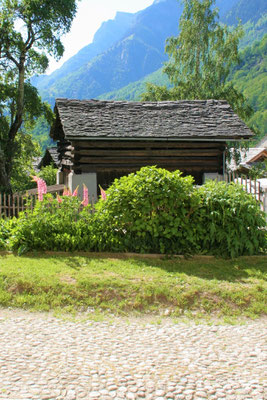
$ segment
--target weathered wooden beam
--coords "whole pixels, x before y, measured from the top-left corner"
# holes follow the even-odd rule
[[[111,170],[115,168],[124,169],[128,167],[130,167],[138,169],[144,166],[149,166],[154,165],[162,168],[166,168],[167,169],[171,167],[184,170],[190,168],[196,167],[200,170],[204,169],[208,169],[212,168],[221,169],[221,167],[220,163],[210,162],[203,164],[204,163],[195,162],[187,163],[189,162],[177,163],[161,163],[157,162],[153,164],[148,162],[149,163],[131,164],[128,163],[122,164],[75,164],[73,167],[74,171],[76,169],[81,169],[84,171],[88,169],[99,169],[104,168],[108,170],[109,169]]]
[[[77,162],[74,160],[74,165],[81,164],[94,164],[101,165],[105,164],[113,165],[118,164],[138,165],[156,165],[154,164],[163,165],[170,165],[177,164],[182,165],[186,164],[189,165],[198,163],[198,165],[207,164],[217,164],[221,163],[221,159],[217,156],[213,157],[200,157],[202,156],[194,157],[183,157],[185,156],[177,157],[133,157],[135,156],[126,158],[120,157],[81,157]]]
[[[110,166],[100,165],[84,165],[80,166],[74,166],[73,168],[74,172],[78,174],[92,172],[113,172],[111,171],[121,172],[126,175],[131,172],[135,172],[139,170],[142,166],[135,166],[129,167],[129,165],[114,165]],[[195,172],[202,173],[206,172],[217,173],[222,173],[220,166],[213,165],[203,165],[199,166],[195,165],[189,166],[159,166],[171,171],[177,170],[181,170],[185,174],[189,174]],[[155,164],[158,166],[160,165]]]
[[[85,149],[100,148],[104,149],[119,148],[137,148],[158,148],[162,149],[167,148],[171,149],[176,148],[220,148],[224,149],[227,143],[223,142],[197,142],[189,141],[187,142],[167,141],[109,141],[103,140],[99,141],[95,140],[88,140],[84,141],[72,141],[72,145],[76,150]]]
[[[77,160],[83,156],[106,157],[159,157],[165,156],[166,157],[189,156],[196,157],[200,155],[203,156],[220,156],[222,153],[221,149],[201,149],[201,151],[198,149],[181,149],[157,150],[131,150],[133,149],[125,150],[116,149],[106,150],[99,149],[95,150],[82,150],[71,152],[66,152],[65,155],[71,157]]]

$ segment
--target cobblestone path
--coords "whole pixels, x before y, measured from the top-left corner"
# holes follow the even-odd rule
[[[160,325],[152,324],[142,319],[134,320],[129,323],[122,320],[99,322],[68,322],[56,319],[48,315],[0,310],[0,399],[43,399],[74,399],[147,399],[161,400],[174,399],[246,399],[267,400],[266,374],[267,370],[266,357],[267,352],[266,345],[267,331],[266,320],[253,321],[242,325],[213,325],[175,324],[170,321],[165,321]]]

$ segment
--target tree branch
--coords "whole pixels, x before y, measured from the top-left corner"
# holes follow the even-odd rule
[[[30,21],[28,25],[27,23],[28,31],[28,37],[26,42],[25,43],[25,51],[28,52],[31,48],[36,40],[34,32],[32,28],[32,25]]]
[[[18,69],[20,65],[19,63],[11,54],[8,50],[5,50],[6,55],[8,59],[12,61],[16,66]]]

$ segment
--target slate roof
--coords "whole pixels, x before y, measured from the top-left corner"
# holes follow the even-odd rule
[[[52,128],[50,134],[53,139],[57,140],[65,138],[69,140],[87,139],[118,139],[122,138],[161,139],[165,138],[178,140],[183,139],[221,139],[232,140],[244,138],[249,139],[254,135],[232,110],[228,103],[222,100],[171,101],[161,102],[137,102],[115,101],[83,100],[57,99],[55,109],[57,116],[56,122]]]
[[[43,157],[39,157],[35,162],[35,170],[40,171],[41,168],[46,166],[52,164],[56,167],[58,166],[60,162],[59,159],[59,154],[57,148],[58,147],[50,147],[52,148],[47,148]]]
[[[58,151],[56,146],[54,147],[48,148],[47,150],[49,153],[55,165],[58,166],[59,164],[59,159],[58,155],[59,157]]]
[[[34,157],[32,164],[33,168],[36,173],[40,172],[40,170],[39,165],[42,160],[42,157]]]

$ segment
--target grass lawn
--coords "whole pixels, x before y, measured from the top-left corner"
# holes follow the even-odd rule
[[[0,307],[15,307],[43,311],[64,311],[68,312],[87,311],[124,315],[146,314],[179,316],[183,315],[197,317],[207,316],[229,318],[242,316],[251,318],[266,315],[267,285],[267,257],[244,257],[233,260],[197,257],[189,259],[177,258],[144,257],[138,256],[109,254],[103,255],[89,254],[85,255],[57,254],[45,254],[41,253],[21,256],[0,254]]]

